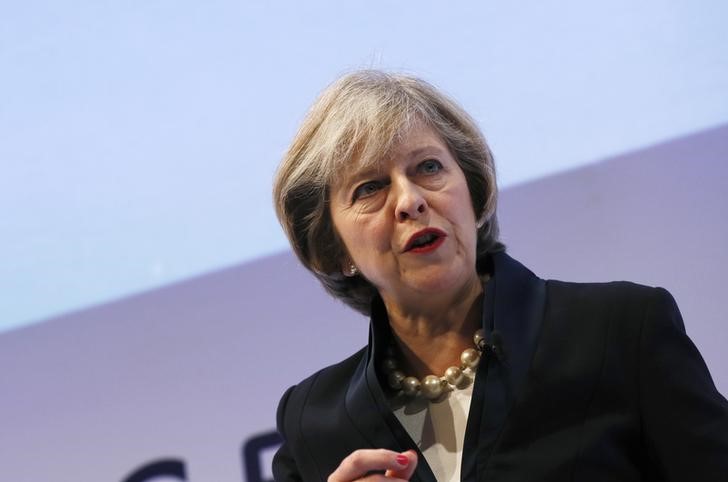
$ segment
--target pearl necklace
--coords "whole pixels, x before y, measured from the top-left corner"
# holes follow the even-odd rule
[[[479,328],[475,333],[473,339],[476,348],[469,348],[463,351],[460,356],[461,365],[448,367],[443,376],[427,375],[421,380],[413,376],[407,376],[398,369],[398,364],[394,356],[394,351],[391,346],[388,354],[383,363],[383,370],[386,375],[390,387],[410,397],[421,395],[430,400],[438,399],[443,393],[459,388],[463,388],[471,383],[476,369],[487,346],[483,330]]]

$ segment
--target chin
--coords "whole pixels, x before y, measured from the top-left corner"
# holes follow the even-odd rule
[[[412,280],[412,284],[416,291],[436,294],[452,290],[461,285],[464,281],[468,279],[469,275],[461,270],[451,270],[446,272],[439,271],[430,273],[424,273],[416,279]]]

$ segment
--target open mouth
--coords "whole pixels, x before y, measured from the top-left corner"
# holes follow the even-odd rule
[[[439,229],[429,228],[418,232],[413,235],[406,244],[405,251],[410,252],[428,252],[437,248],[444,241],[446,234]]]

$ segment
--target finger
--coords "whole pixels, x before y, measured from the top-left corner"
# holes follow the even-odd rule
[[[363,481],[364,482],[410,482],[406,479],[402,479],[388,476],[380,474],[373,474],[361,479],[357,479],[357,482]]]
[[[407,464],[401,463],[401,468],[397,469],[390,469],[386,471],[385,475],[389,477],[398,478],[406,480],[409,480],[412,476],[417,466],[418,460],[417,453],[413,450],[409,450],[399,455],[407,457]]]
[[[384,472],[388,470],[400,470],[405,469],[410,463],[410,456],[386,449],[360,449],[353,452],[345,458],[333,473],[329,477],[328,482],[349,482],[360,478],[372,472]]]

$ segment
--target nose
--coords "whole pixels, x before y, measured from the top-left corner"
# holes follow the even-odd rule
[[[418,219],[421,215],[427,211],[428,206],[420,187],[408,180],[399,181],[397,188],[397,196],[395,208],[395,214],[398,221],[404,221],[410,219]]]

